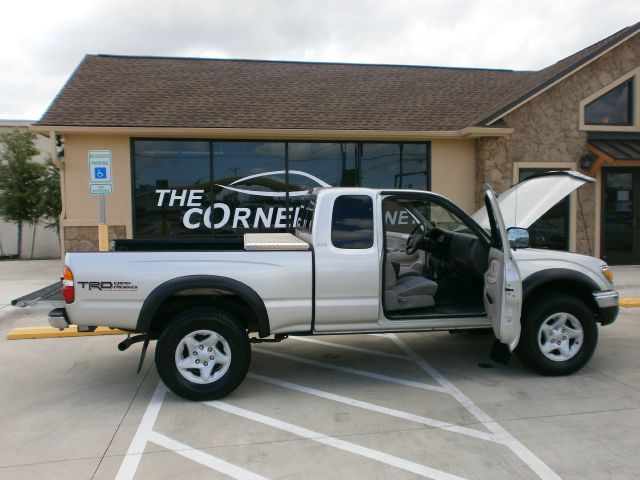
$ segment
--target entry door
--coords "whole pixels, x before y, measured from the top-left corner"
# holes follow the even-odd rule
[[[603,169],[602,216],[602,256],[609,264],[640,264],[640,168],[622,169]]]

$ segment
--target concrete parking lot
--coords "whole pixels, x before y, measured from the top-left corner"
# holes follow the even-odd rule
[[[6,334],[11,328],[44,324],[46,310],[23,309],[0,313],[0,425],[0,478],[154,479],[198,476],[208,478],[465,478],[469,479],[556,478],[635,478],[640,470],[640,353],[640,308],[623,309],[617,323],[600,330],[599,348],[587,368],[570,377],[544,378],[527,371],[515,357],[507,367],[488,360],[492,339],[491,335],[449,333],[338,336],[291,339],[279,344],[255,346],[249,378],[231,395],[219,402],[195,403],[182,400],[164,389],[155,371],[151,346],[141,375],[136,374],[140,345],[120,354],[116,349],[118,336],[6,341]]]

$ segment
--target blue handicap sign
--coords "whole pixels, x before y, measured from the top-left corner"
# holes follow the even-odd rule
[[[95,167],[94,172],[94,177],[97,179],[103,179],[107,177],[107,168],[105,167]]]

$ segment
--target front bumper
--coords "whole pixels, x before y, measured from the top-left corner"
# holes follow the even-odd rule
[[[599,314],[598,321],[603,325],[607,325],[613,323],[618,315],[619,307],[619,293],[612,290],[605,291],[599,292],[593,294],[594,299],[599,308]]]
[[[69,323],[65,308],[55,308],[49,312],[48,319],[50,326],[61,330],[69,327]]]

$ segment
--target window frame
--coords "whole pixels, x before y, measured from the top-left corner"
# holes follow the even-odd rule
[[[585,125],[594,126],[633,126],[635,114],[634,103],[635,80],[633,77],[612,88],[587,104],[585,104],[584,109]],[[597,102],[601,101],[606,96],[617,89],[622,87],[627,85],[627,97],[626,101],[627,115],[627,121],[623,123],[593,123],[591,122],[587,123],[587,109]]]
[[[375,223],[376,209],[373,199],[370,195],[362,194],[344,194],[336,197],[333,202],[332,209],[330,229],[329,235],[332,247],[341,250],[370,250],[375,244],[376,228],[375,230],[376,221]],[[370,203],[371,213],[371,229],[370,242],[367,246],[357,247],[349,247],[341,246],[336,244],[336,239],[334,239],[334,220],[339,200],[340,201],[353,197],[361,199],[365,199]]]
[[[640,132],[640,66],[633,69],[579,102],[579,130],[584,131],[595,131],[636,132]],[[585,110],[586,106],[591,104],[599,98],[612,90],[628,81],[632,81],[632,87],[630,92],[631,100],[631,124],[585,124]]]
[[[425,174],[425,184],[427,192],[431,189],[432,175],[431,156],[432,140],[416,141],[389,141],[381,140],[377,141],[361,140],[317,140],[295,139],[255,139],[251,138],[237,139],[228,139],[180,137],[142,137],[130,137],[129,141],[130,149],[130,174],[131,234],[133,239],[149,239],[153,238],[166,239],[174,238],[170,235],[153,234],[143,235],[137,234],[136,201],[136,189],[135,180],[136,176],[135,147],[137,141],[158,141],[177,142],[182,141],[187,142],[192,141],[209,142],[209,156],[212,191],[216,176],[214,148],[214,143],[235,142],[243,142],[284,143],[286,181],[287,185],[287,207],[291,207],[291,200],[288,194],[290,189],[289,174],[290,170],[289,159],[289,145],[295,143],[317,143],[356,144],[357,148],[356,166],[358,183],[360,187],[360,171],[362,159],[363,144],[425,144],[425,172],[417,172]],[[243,231],[235,232],[224,231],[212,228],[210,232],[206,232],[184,236],[188,238],[206,238],[225,237],[242,235]],[[293,217],[288,225],[286,231],[294,231],[296,227],[293,223]],[[216,197],[211,193],[211,207],[216,200]]]

